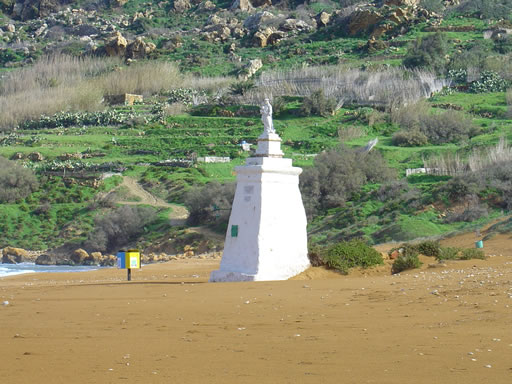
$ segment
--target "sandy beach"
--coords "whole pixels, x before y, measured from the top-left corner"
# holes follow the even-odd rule
[[[392,276],[382,268],[377,272],[359,270],[347,277],[319,269],[311,269],[295,280],[280,282],[241,283],[207,283],[209,272],[218,267],[218,261],[193,259],[151,265],[133,273],[133,281],[126,282],[126,271],[114,269],[75,273],[23,275],[0,279],[0,302],[9,301],[9,305],[0,305],[0,383],[23,383],[412,383],[511,383],[512,377],[512,237],[501,234],[485,244],[485,251],[491,256],[486,260],[450,262],[445,267],[428,267],[435,259],[426,260],[422,269]],[[445,244],[472,246],[472,234],[446,240]]]

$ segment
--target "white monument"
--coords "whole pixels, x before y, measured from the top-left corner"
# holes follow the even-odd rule
[[[261,108],[264,132],[258,139],[258,146],[254,157],[248,158],[245,165],[236,167],[237,185],[226,236],[224,250],[219,270],[212,271],[209,281],[244,281],[285,280],[298,274],[308,268],[310,264],[307,254],[307,221],[299,189],[299,176],[303,169],[292,166],[292,160],[283,158],[283,153],[280,148],[281,140],[274,130],[272,119],[272,106],[267,98]]]

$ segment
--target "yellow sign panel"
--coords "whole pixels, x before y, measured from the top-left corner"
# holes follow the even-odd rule
[[[138,269],[141,268],[140,258],[140,252],[137,250],[129,250],[127,251],[126,252],[126,268],[134,269]]]

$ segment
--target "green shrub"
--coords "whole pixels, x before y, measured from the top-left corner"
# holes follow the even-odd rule
[[[420,67],[432,70],[438,73],[444,72],[446,64],[446,59],[445,57],[448,52],[448,41],[444,34],[437,32],[437,33],[429,35],[425,37],[419,37],[408,50],[407,54],[403,60],[403,65],[408,68],[416,68]]]
[[[25,168],[13,161],[8,160],[0,156],[0,203],[12,203],[26,197],[38,188],[38,182],[33,172],[29,169]]]
[[[460,254],[461,254],[461,249],[457,247],[441,247],[438,258],[438,260],[454,260],[458,259]]]
[[[255,87],[254,81],[250,80],[246,80],[248,81],[243,81],[233,84],[230,88],[230,92],[235,95],[244,95],[249,91]]]
[[[113,252],[134,241],[145,232],[146,226],[155,221],[157,218],[156,210],[152,207],[140,206],[129,206],[127,205],[117,208],[102,216],[95,217],[95,230],[89,234],[88,238],[84,244],[85,248],[89,251]]]
[[[377,251],[360,240],[355,239],[348,241],[342,242],[335,245],[328,250],[324,258],[325,263],[328,268],[335,269],[346,274],[350,268],[357,267],[367,268],[376,265],[384,264],[381,255]]]
[[[462,249],[462,255],[461,253],[460,258],[461,260],[480,259],[485,259],[485,254],[483,250],[479,249],[472,248]]]
[[[456,14],[459,14],[476,17],[482,19],[502,19],[505,15],[509,15],[512,11],[512,1],[508,0],[466,0],[461,2],[455,9]]]
[[[394,179],[395,174],[378,151],[374,150],[368,153],[362,153],[341,144],[339,148],[321,153],[314,159],[314,166],[305,169],[300,179],[300,188],[307,213],[310,216],[318,210],[322,210],[337,207],[344,205],[351,195],[359,191],[361,187],[367,183],[383,182]]]
[[[414,129],[410,131],[399,131],[395,133],[392,137],[392,144],[396,146],[405,147],[410,147],[423,146],[428,144],[428,140],[427,136],[418,130]]]
[[[426,240],[428,241],[423,241],[417,244],[416,246],[419,252],[422,254],[426,256],[435,257],[437,258],[439,256],[441,247],[440,248],[440,244],[436,241]]]
[[[189,217],[187,221],[188,225],[201,225],[212,224],[216,225],[227,224],[229,217],[234,196],[236,185],[232,183],[221,184],[216,181],[213,181],[203,186],[192,187],[184,196],[184,202],[189,211]]]
[[[311,115],[327,116],[332,115],[336,108],[336,100],[333,98],[327,98],[324,93],[322,89],[320,89],[312,93],[309,97],[305,97],[302,104],[301,109],[301,114],[304,116],[313,116]]]
[[[440,144],[463,141],[475,136],[479,133],[479,128],[475,126],[470,118],[458,111],[449,110],[440,114],[428,114],[420,117],[419,124],[419,129],[428,139],[431,144]]]
[[[406,253],[408,254],[403,254],[398,257],[394,262],[392,266],[392,273],[394,274],[399,273],[405,270],[414,269],[419,268],[422,264],[418,257],[418,253],[412,254],[414,253]]]
[[[507,35],[497,39],[494,42],[494,49],[498,52],[502,54],[507,54],[511,52],[512,52],[512,39],[511,37]]]

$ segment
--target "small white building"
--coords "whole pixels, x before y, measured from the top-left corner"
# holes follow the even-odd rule
[[[299,189],[299,176],[303,169],[292,166],[292,160],[283,158],[283,153],[280,148],[281,138],[265,124],[265,131],[258,139],[258,146],[254,157],[248,158],[245,165],[236,167],[237,179],[237,186],[226,236],[224,250],[219,270],[213,271],[210,277],[210,282],[229,281],[246,281],[285,280],[302,272],[310,266],[307,254],[307,220]]]

